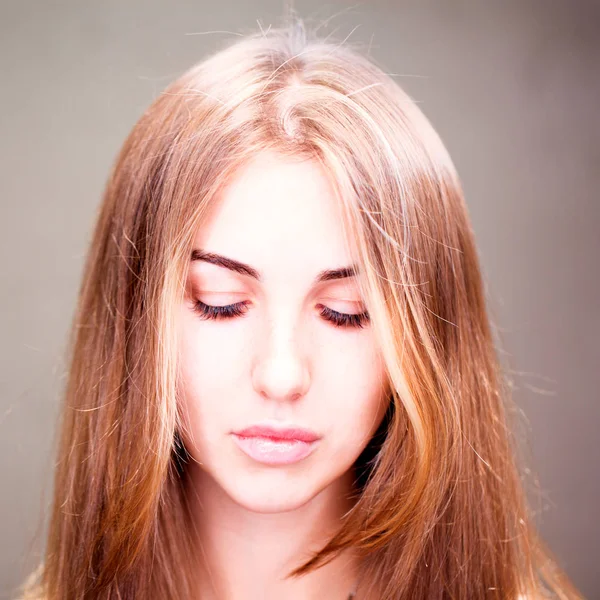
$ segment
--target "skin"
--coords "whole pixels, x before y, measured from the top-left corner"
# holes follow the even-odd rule
[[[315,276],[324,270],[355,265],[353,251],[345,245],[334,189],[323,167],[315,161],[262,152],[245,165],[223,191],[210,216],[197,233],[193,248],[233,258],[255,268],[261,281],[202,260],[191,261],[180,321],[180,371],[186,428],[183,439],[191,456],[189,496],[203,547],[199,562],[199,596],[206,599],[258,600],[328,598],[345,600],[356,581],[358,558],[348,550],[327,565],[299,579],[285,579],[287,573],[321,545],[338,525],[340,517],[351,507],[352,466],[381,422],[385,409],[385,370],[368,319],[362,328],[338,327],[321,316],[322,306],[350,315],[366,311],[355,276],[314,285]],[[279,466],[265,465],[247,456],[235,443],[231,431],[264,422],[308,428],[322,436],[313,454],[295,464]],[[198,300],[216,307],[246,302],[243,316],[209,321],[193,308]]]

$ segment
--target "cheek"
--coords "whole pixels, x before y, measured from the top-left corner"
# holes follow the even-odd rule
[[[339,344],[339,347],[323,347],[320,373],[321,383],[319,395],[323,400],[324,417],[339,444],[349,448],[365,445],[374,433],[385,413],[386,405],[384,401],[387,388],[387,378],[383,360],[376,348],[368,331],[357,333],[356,338],[347,337],[345,344]]]
[[[180,356],[184,379],[187,387],[197,389],[201,387],[204,392],[209,392],[213,389],[218,392],[224,387],[231,385],[241,374],[247,354],[244,350],[246,337],[241,327],[233,327],[229,324],[224,325],[219,322],[200,321],[197,316],[184,315],[184,326],[180,334]]]
[[[247,319],[241,318],[226,320],[215,320],[203,319],[184,304],[181,309],[180,350],[188,371],[196,385],[201,382],[203,388],[228,386],[237,382],[250,360],[254,334]]]
[[[193,444],[201,450],[239,424],[239,416],[242,411],[242,395],[244,374],[247,368],[248,355],[244,350],[244,340],[235,328],[230,328],[224,335],[222,323],[199,322],[195,316],[184,315],[179,345],[179,393],[183,411],[183,416],[190,434],[195,438]]]

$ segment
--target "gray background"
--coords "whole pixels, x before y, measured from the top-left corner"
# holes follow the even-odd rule
[[[570,576],[589,598],[600,598],[597,564],[600,547],[595,509],[600,505],[598,469],[599,381],[599,201],[600,9],[593,2],[536,0],[490,2],[440,0],[436,2],[296,2],[297,13],[313,22],[333,17],[320,32],[360,43],[416,99],[446,142],[461,175],[478,241],[490,303],[514,378],[515,396],[528,421],[526,448],[543,497],[532,500],[541,532]],[[0,420],[0,597],[9,597],[9,589],[22,579],[38,558],[45,528],[43,513],[50,500],[55,422],[65,371],[62,354],[79,284],[82,262],[108,170],[123,139],[147,105],[169,82],[229,36],[222,31],[242,32],[277,23],[283,12],[283,1],[82,1],[16,0],[0,4],[0,58],[2,85],[0,120],[0,168],[2,289],[0,311],[2,322]]]

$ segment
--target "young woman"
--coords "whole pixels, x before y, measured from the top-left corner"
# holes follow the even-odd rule
[[[536,535],[522,489],[507,409],[510,402],[493,342],[473,233],[457,175],[443,144],[419,109],[390,77],[354,49],[308,36],[300,19],[290,25],[250,35],[208,57],[171,84],[144,113],[125,142],[110,176],[87,260],[75,318],[52,510],[44,560],[28,584],[25,598],[61,599],[398,599],[581,598]]]

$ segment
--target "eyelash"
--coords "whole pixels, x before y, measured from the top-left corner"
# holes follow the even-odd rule
[[[208,320],[230,319],[246,315],[247,302],[246,301],[224,306],[211,306],[197,300],[194,305],[194,311],[200,314],[203,319]],[[321,304],[321,308],[320,315],[326,320],[330,322],[336,327],[363,328],[366,322],[370,320],[367,312],[356,314],[348,314],[335,311]]]

